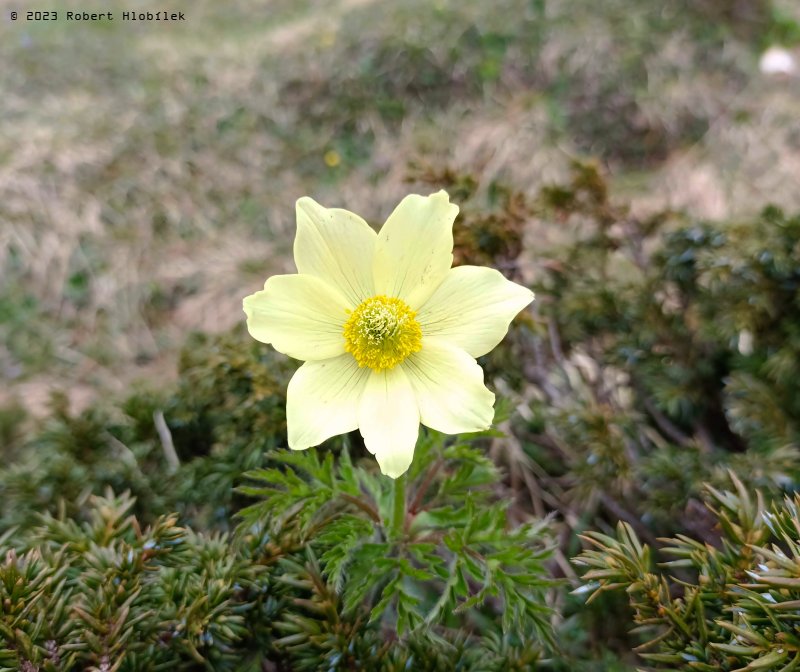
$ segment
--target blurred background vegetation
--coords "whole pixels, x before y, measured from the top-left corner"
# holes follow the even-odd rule
[[[788,670],[800,665],[794,623],[800,616],[797,502],[800,406],[800,76],[761,73],[758,59],[769,46],[800,47],[800,10],[793,0],[575,0],[266,2],[175,2],[166,9],[186,12],[185,23],[122,23],[122,10],[163,11],[155,1],[90,6],[63,0],[58,22],[10,22],[5,4],[0,33],[0,313],[0,548],[8,554],[0,572],[0,669],[309,669]],[[250,340],[242,327],[241,300],[273,273],[292,272],[293,201],[303,195],[359,213],[377,227],[404,194],[441,189],[462,207],[455,226],[456,262],[490,265],[536,290],[538,301],[516,321],[503,345],[482,360],[488,383],[503,398],[495,434],[451,440],[429,435],[410,480],[409,527],[399,537],[387,509],[387,491],[355,435],[328,442],[337,464],[285,457],[284,393],[295,363]],[[116,21],[68,23],[68,11],[115,11]],[[395,558],[375,577],[363,558]],[[449,581],[462,561],[465,579]]]

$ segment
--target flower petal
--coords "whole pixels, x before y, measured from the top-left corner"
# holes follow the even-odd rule
[[[352,309],[367,298],[374,295],[372,272],[372,263],[375,243],[377,235],[362,218],[346,210],[325,208],[310,198],[304,197],[298,200],[296,205],[297,231],[294,246],[294,257],[299,273],[315,276],[335,286],[349,300]]]
[[[335,358],[319,361],[307,362],[300,367],[289,382],[287,394],[287,419],[289,447],[295,450],[302,450],[316,445],[333,436],[355,430],[358,425],[358,415],[359,403],[370,373],[369,369],[360,368],[352,356],[347,354]]]
[[[303,360],[321,360],[343,354],[345,343],[342,329],[347,318],[348,304],[338,291],[317,278],[306,275],[280,275],[270,277],[266,282],[263,290],[246,297],[243,303],[249,333],[257,340],[272,344],[275,349],[291,357]]]
[[[403,362],[402,366],[409,378],[417,400],[422,424],[441,432],[453,434],[483,430],[491,425],[494,415],[494,403],[495,395],[484,386],[482,369],[473,358],[464,351],[440,339],[426,338],[423,342],[422,350],[412,355]]]
[[[503,339],[514,316],[534,299],[534,294],[529,289],[508,280],[495,269],[471,266],[460,266],[450,270],[446,277],[429,299],[417,312],[417,319],[425,336],[434,336],[442,338],[463,349],[473,357],[479,357],[490,351]]]
[[[378,235],[375,250],[373,269],[376,293],[403,299],[414,311],[423,304],[445,277],[452,264],[453,237],[452,226],[458,211],[458,206],[450,203],[446,192],[440,191],[430,196],[410,195],[404,198],[389,217]]]
[[[382,472],[394,479],[405,473],[412,461],[419,429],[419,414],[413,390],[409,381],[401,366],[397,366],[392,369],[379,372],[371,372],[361,399],[358,416],[358,425],[368,450],[375,455]]]

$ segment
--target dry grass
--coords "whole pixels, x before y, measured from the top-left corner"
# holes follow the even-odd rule
[[[406,180],[411,160],[469,170],[485,184],[500,178],[529,193],[564,176],[572,157],[595,153],[605,162],[617,191],[641,210],[673,205],[699,216],[721,217],[758,208],[767,201],[798,208],[797,114],[800,109],[800,80],[767,81],[756,71],[757,49],[734,30],[704,37],[704,28],[681,16],[664,17],[652,2],[635,9],[620,0],[597,5],[579,0],[540,4],[508,0],[493,8],[476,3],[406,1],[391,7],[368,0],[346,0],[336,3],[273,1],[267,10],[248,0],[221,5],[208,1],[174,4],[190,17],[185,26],[0,25],[0,55],[9,66],[0,75],[4,95],[0,121],[0,316],[0,367],[8,380],[3,397],[17,396],[38,412],[49,388],[66,388],[80,405],[98,392],[122,390],[136,377],[168,377],[176,348],[189,330],[225,330],[241,319],[240,300],[272,273],[291,271],[292,203],[300,195],[311,194],[323,203],[347,207],[378,224],[409,188]],[[537,223],[527,237],[534,248],[550,224]],[[341,166],[329,169],[322,159],[332,149],[342,157]]]

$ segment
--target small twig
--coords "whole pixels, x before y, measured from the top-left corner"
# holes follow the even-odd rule
[[[541,434],[533,433],[528,433],[526,437],[546,448],[556,451],[563,457],[568,460],[574,461],[578,458],[566,443],[551,433],[546,432]]]
[[[501,457],[497,454],[502,451],[508,467],[511,488],[516,494],[520,493],[524,486],[527,490],[535,515],[542,518],[546,515],[541,489],[536,480],[530,472],[532,459],[525,453],[519,441],[515,437],[511,429],[510,422],[507,420],[498,427],[506,436],[505,440],[495,440],[490,450],[493,459],[496,463]]]
[[[543,518],[546,514],[543,500],[542,491],[536,479],[532,474],[525,470],[523,473],[523,479],[530,496],[535,515],[540,518]]]
[[[643,237],[636,221],[629,218],[624,221],[624,225],[629,243],[631,243],[630,248],[633,254],[634,262],[640,270],[646,269],[648,265],[646,257],[644,253]]]
[[[681,446],[686,446],[690,444],[690,439],[662,413],[658,409],[652,401],[644,396],[644,404],[645,408],[661,430],[669,437]]]
[[[548,320],[548,333],[550,338],[551,350],[556,360],[562,367],[565,360],[561,343],[560,338],[554,318],[551,316]]]
[[[135,455],[128,446],[114,436],[109,432],[105,431],[104,434],[111,445],[118,449],[122,460],[128,464],[129,466],[138,467],[138,463]]]
[[[180,462],[176,451],[174,445],[171,433],[161,410],[156,410],[153,414],[154,423],[160,439],[163,452],[168,465],[168,469],[169,473],[174,473],[180,466]]]
[[[558,391],[548,379],[547,374],[547,369],[545,365],[545,357],[542,345],[543,339],[533,333],[530,337],[532,343],[533,361],[528,361],[524,366],[526,375],[530,377],[534,383],[538,385],[551,401],[559,397]],[[536,322],[540,321],[539,305],[539,301],[534,301],[529,308],[532,319]]]
[[[534,460],[530,460],[528,466],[531,472],[533,478],[537,478],[545,487],[539,490],[543,501],[547,504],[555,511],[559,511],[562,515],[566,523],[573,529],[577,529],[579,525],[579,518],[565,502],[566,497],[566,493],[554,479]]]
[[[697,428],[695,434],[702,452],[707,454],[714,453],[714,442],[708,429],[705,424],[700,424]]]
[[[642,538],[654,548],[659,545],[656,538],[652,534],[633,513],[624,508],[621,504],[605,493],[600,493],[600,500],[603,506],[618,519],[629,523]]]

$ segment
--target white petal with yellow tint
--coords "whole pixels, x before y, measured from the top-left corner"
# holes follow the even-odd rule
[[[401,366],[397,366],[392,369],[379,372],[371,371],[359,405],[358,420],[359,429],[368,450],[375,455],[382,473],[395,479],[406,472],[411,463],[419,430],[419,414],[417,404],[411,384]]]
[[[289,382],[287,393],[287,422],[289,447],[295,450],[302,450],[319,444],[332,436],[355,430],[358,425],[358,408],[370,373],[369,369],[359,368],[352,355],[346,354],[335,358],[319,361],[307,362],[300,367]]]
[[[343,326],[347,318],[348,304],[342,295],[334,288],[315,277],[306,275],[279,275],[268,278],[263,290],[246,297],[242,303],[246,314],[248,331],[256,340],[272,344],[275,349],[291,357],[303,360],[318,360],[332,358],[345,352],[345,341],[343,335]]]
[[[437,338],[424,338],[422,351],[413,354],[401,365],[409,378],[417,400],[422,424],[438,431],[450,434],[477,431],[489,428],[494,416],[494,394],[485,387],[482,369],[472,357],[461,349]]]
[[[373,252],[377,235],[362,218],[346,210],[325,208],[310,198],[304,197],[298,200],[296,205],[297,231],[294,246],[294,257],[299,273],[315,276],[335,286],[349,302],[351,308],[355,308],[361,301],[375,294],[372,273]]]
[[[414,311],[423,304],[445,277],[452,264],[453,237],[452,226],[458,211],[458,206],[450,203],[446,192],[440,191],[430,196],[410,195],[404,198],[389,217],[380,232],[376,243],[373,267],[376,293],[403,299]]]
[[[490,351],[503,339],[513,318],[534,299],[534,294],[529,289],[508,280],[495,269],[472,266],[460,266],[450,270],[445,278],[428,300],[417,312],[417,319],[425,336],[435,336],[463,349],[473,357],[479,357]]]

